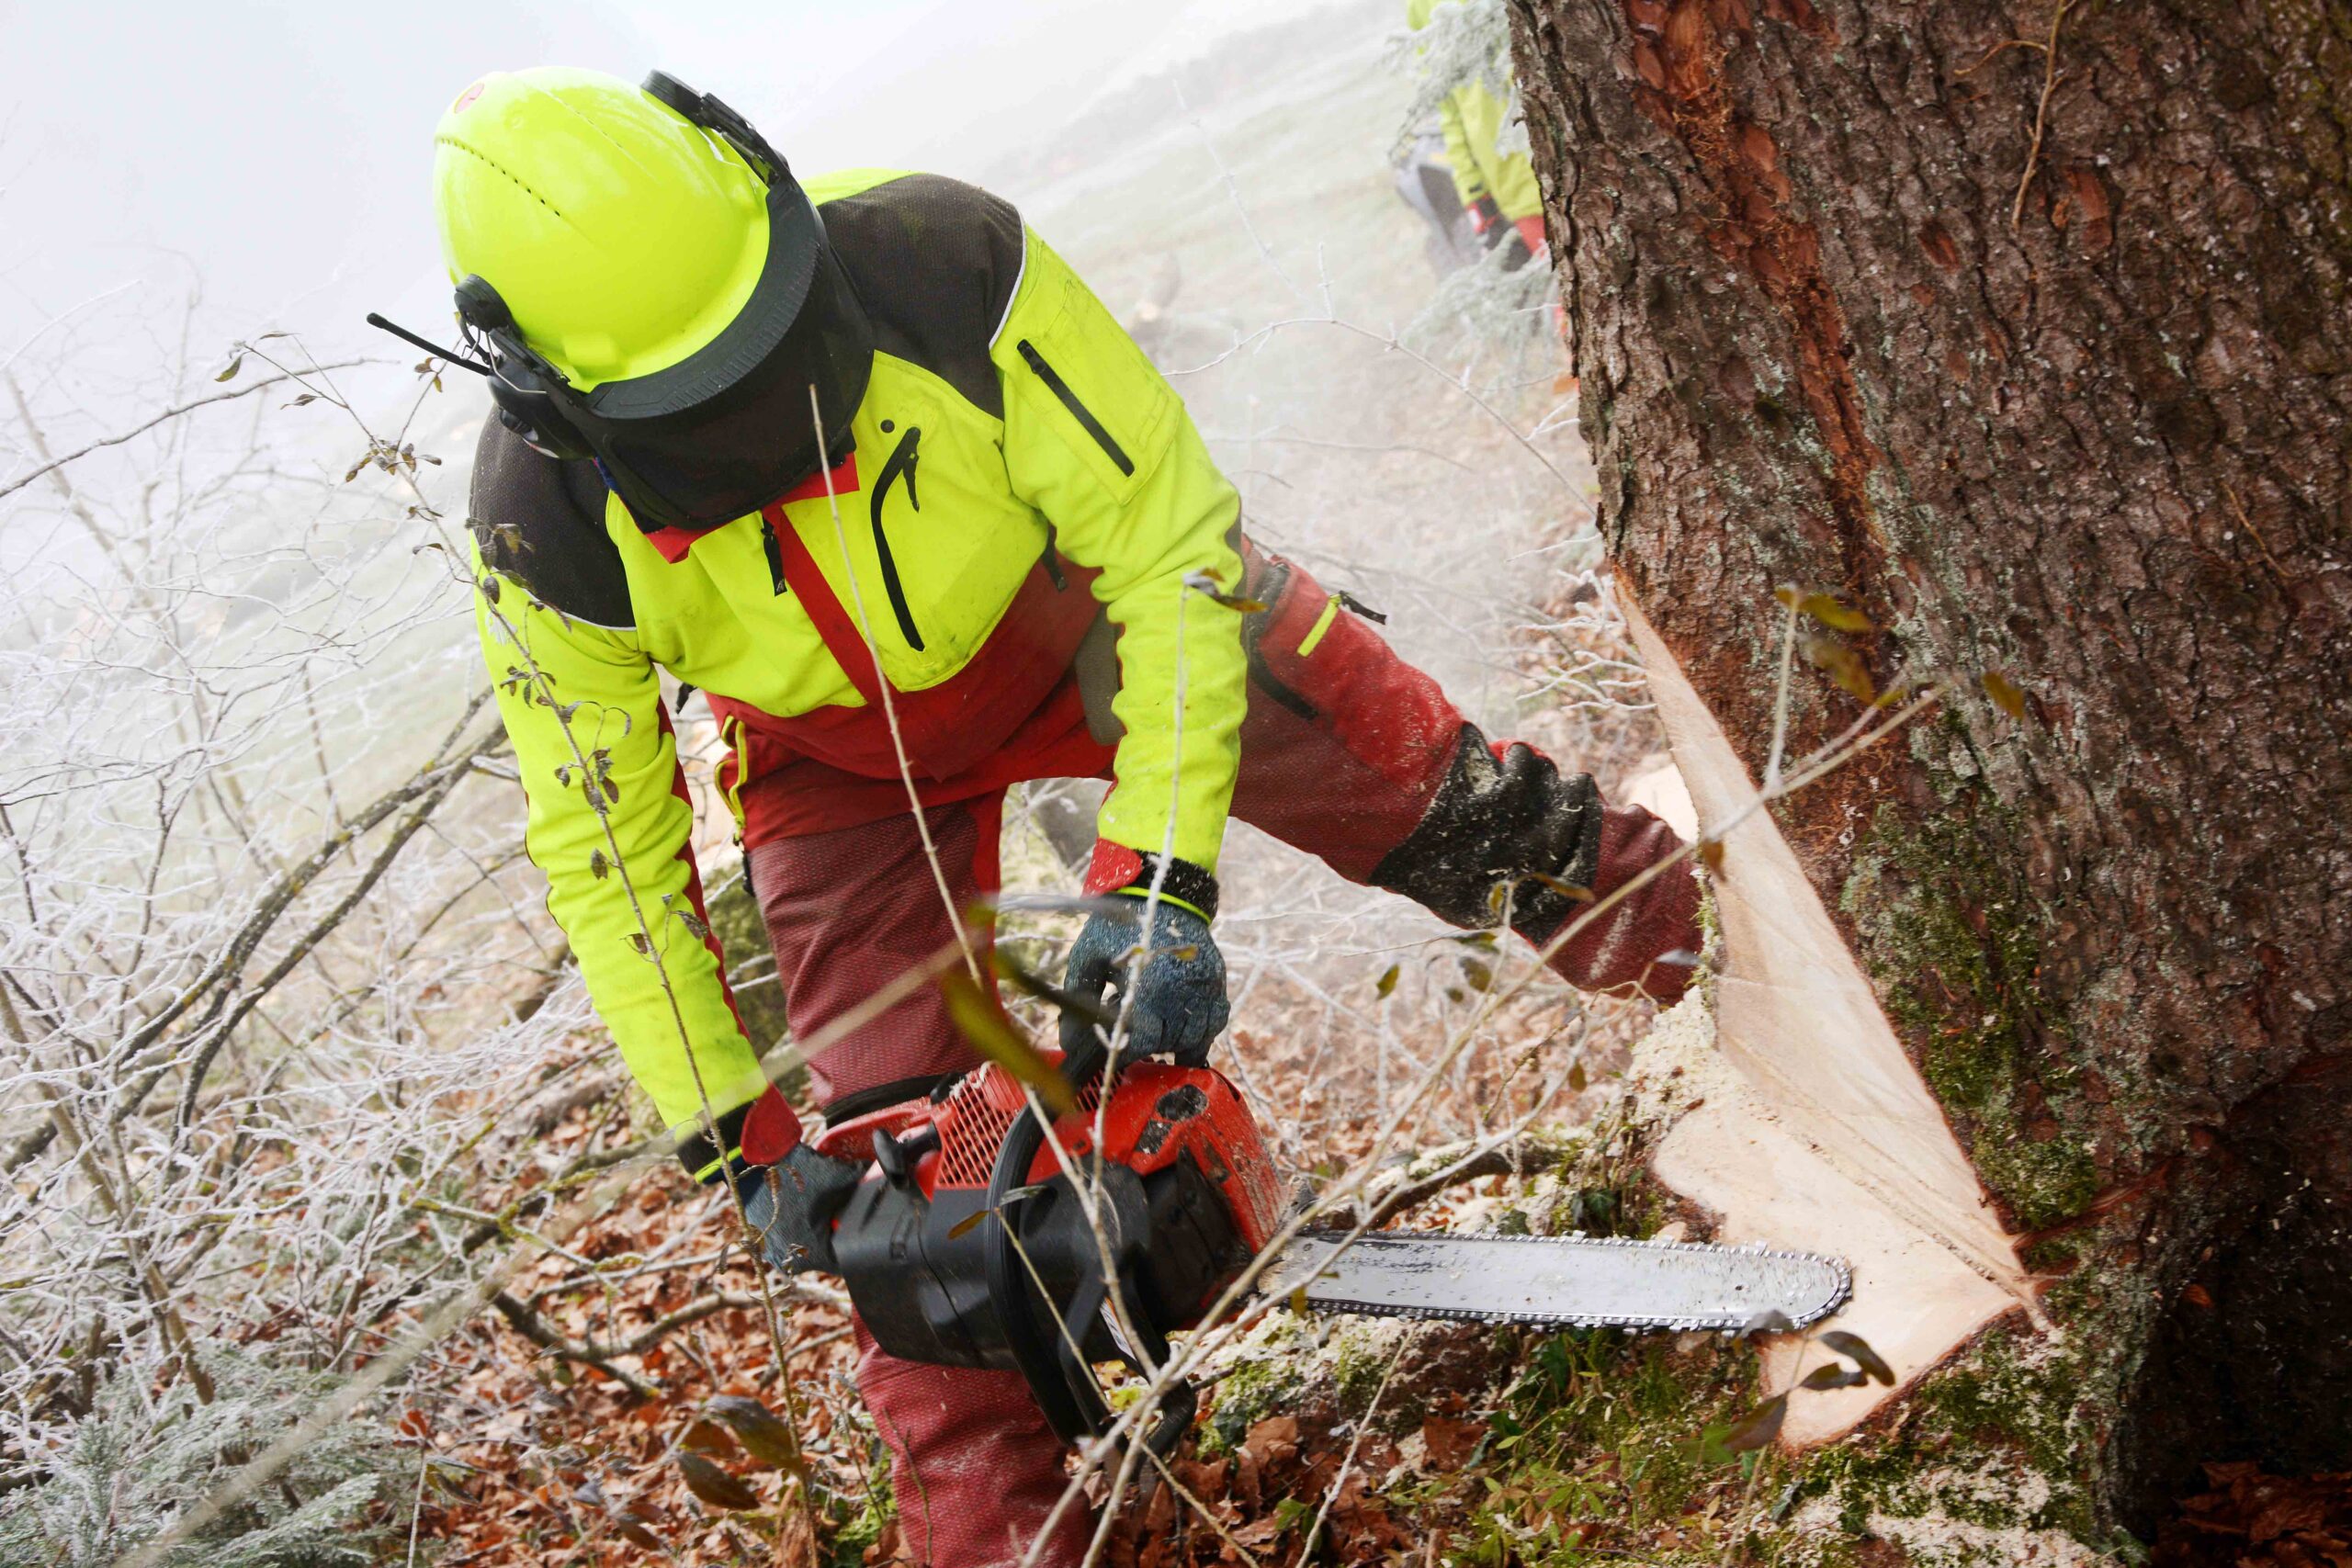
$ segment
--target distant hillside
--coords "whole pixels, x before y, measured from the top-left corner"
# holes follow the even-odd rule
[[[1222,39],[1201,56],[1140,78],[1084,108],[1064,125],[1045,130],[1018,153],[989,163],[980,183],[1017,197],[1099,163],[1105,150],[1131,147],[1163,130],[1175,115],[1213,109],[1268,89],[1268,60],[1286,56],[1308,61],[1405,28],[1400,0],[1342,0],[1306,15]]]

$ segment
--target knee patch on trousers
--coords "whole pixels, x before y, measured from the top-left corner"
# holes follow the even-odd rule
[[[1418,826],[1377,863],[1371,881],[1380,887],[1412,898],[1452,924],[1476,929],[1500,925],[1507,899],[1496,890],[1506,886],[1513,929],[1539,941],[1560,927],[1578,906],[1567,893],[1531,878],[1539,874],[1573,887],[1589,888],[1599,869],[1603,807],[1590,775],[1563,773],[1547,757],[1521,742],[1509,743],[1498,759],[1476,726],[1464,725],[1450,769]]]

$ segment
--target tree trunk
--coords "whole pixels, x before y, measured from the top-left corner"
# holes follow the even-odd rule
[[[1856,691],[1947,682],[1936,710],[1758,818],[1877,1002],[1853,1029],[1892,1031],[1883,1060],[1859,1045],[1825,1070],[1888,1075],[1875,1105],[1913,1122],[1927,1173],[1887,1169],[1887,1140],[1841,1141],[1840,1086],[1790,1089],[1799,1112],[1771,1117],[1995,1293],[2018,1294],[2002,1232],[2032,1276],[2034,1304],[1993,1302],[1951,1333],[1962,1355],[2039,1369],[2017,1383],[2018,1427],[2071,1434],[2056,1458],[2098,1521],[2146,1525],[2202,1460],[2250,1457],[2284,1469],[2352,1466],[2352,1060],[2346,1040],[2352,925],[2352,6],[2340,0],[2255,0],[2245,7],[1779,0],[1511,0],[1518,66],[1611,545],[1672,686],[1696,695],[1675,732],[1687,771],[1719,771],[1716,820],[1769,766],[1788,585],[1852,609],[1799,616],[1787,752],[1803,757],[1862,716]],[[1771,925],[1725,921],[1731,976],[1755,972]],[[1935,1175],[1939,1140],[1966,1154],[1990,1208]],[[1726,859],[1724,886],[1770,901],[1770,865]],[[1801,1040],[1731,1061],[1790,1070]],[[1805,1012],[1781,998],[1774,1029],[1803,1034]],[[1880,1292],[1911,1271],[1877,1258]]]

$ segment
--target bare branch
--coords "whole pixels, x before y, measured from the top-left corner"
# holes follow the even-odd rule
[[[236,389],[206,395],[168,408],[130,429],[96,441],[60,456],[0,484],[0,500],[47,474],[97,451],[125,444],[169,422],[210,405],[239,400],[275,386],[300,379],[302,373],[288,372],[258,379]],[[346,368],[386,362],[379,358],[356,357],[317,367],[320,371]]]

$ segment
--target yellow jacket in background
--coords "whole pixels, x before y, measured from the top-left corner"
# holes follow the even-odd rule
[[[1498,141],[1505,123],[1506,105],[1481,84],[1475,81],[1453,89],[1440,107],[1441,122],[1454,184],[1465,208],[1491,195],[1505,220],[1514,221],[1541,213],[1542,202],[1537,180],[1526,155],[1498,152]],[[1416,31],[1425,27],[1442,0],[1408,0],[1408,22]]]

